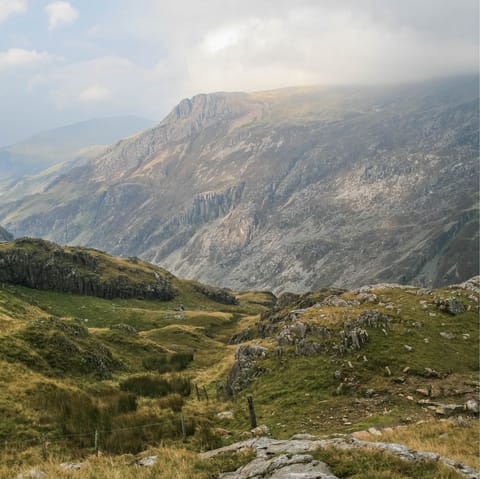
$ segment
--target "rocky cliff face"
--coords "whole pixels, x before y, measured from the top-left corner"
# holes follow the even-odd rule
[[[343,287],[378,281],[439,285],[459,281],[478,273],[478,77],[467,77],[385,88],[302,88],[250,94],[216,93],[182,101],[156,128],[110,147],[103,155],[57,180],[43,194],[0,207],[0,221],[20,233],[102,248],[117,255],[137,255],[171,269],[175,274],[237,289],[250,288],[297,291],[332,286]]]
[[[165,271],[138,264],[137,260],[120,260],[96,251],[83,248],[62,248],[53,243],[29,238],[21,238],[12,243],[6,243],[0,250],[0,282],[14,283],[37,289],[58,291],[107,298],[139,298],[163,300],[171,300],[175,295],[175,291],[171,283],[172,277]]]

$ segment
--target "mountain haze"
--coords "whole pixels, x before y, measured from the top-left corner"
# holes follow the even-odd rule
[[[0,196],[4,199],[18,199],[26,194],[41,191],[51,180],[57,176],[59,171],[97,156],[103,151],[104,147],[122,138],[139,132],[153,125],[153,121],[143,118],[132,116],[122,116],[118,117],[96,118],[45,131],[16,144],[0,149]]]
[[[297,291],[328,286],[349,286],[376,281],[411,282],[435,286],[464,280],[478,272],[478,77],[463,77],[386,87],[311,87],[252,93],[225,93],[203,94],[181,101],[159,125],[137,136],[118,142],[100,155],[52,182],[42,193],[0,207],[0,222],[17,235],[28,235],[104,249],[116,255],[136,255],[170,269],[174,274],[236,289],[253,287]]]

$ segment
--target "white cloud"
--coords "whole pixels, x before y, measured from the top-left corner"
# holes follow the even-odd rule
[[[20,14],[26,12],[28,7],[26,0],[0,0],[0,23],[4,21],[12,15],[16,14]]]
[[[41,52],[34,50],[28,50],[17,48],[13,48],[0,53],[0,70],[13,69],[17,67],[23,67],[47,62],[53,59],[53,57],[45,51]]]
[[[93,102],[100,102],[109,100],[112,96],[112,93],[110,89],[101,86],[97,84],[94,84],[85,89],[81,92],[79,96],[79,100],[86,103]]]
[[[74,8],[69,2],[61,1],[57,1],[49,4],[45,8],[48,16],[49,26],[49,30],[53,30],[61,26],[67,25],[73,23],[77,19],[79,14],[77,9]]]

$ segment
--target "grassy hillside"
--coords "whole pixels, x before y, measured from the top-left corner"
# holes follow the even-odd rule
[[[478,294],[464,287],[431,290],[387,285],[356,291],[327,290],[301,295],[284,295],[277,299],[268,292],[235,292],[236,305],[215,301],[215,290],[170,276],[176,295],[166,301],[132,298],[106,298],[30,288],[6,282],[0,284],[0,429],[0,477],[13,477],[11,473],[35,465],[54,477],[68,477],[58,464],[67,460],[87,460],[82,477],[145,477],[176,470],[179,477],[217,477],[220,471],[234,470],[252,455],[233,455],[201,462],[194,452],[218,447],[251,436],[246,396],[253,396],[258,423],[267,426],[272,437],[287,438],[298,432],[324,436],[352,433],[371,440],[390,440],[405,443],[416,449],[438,451],[478,468],[478,426],[474,412],[466,408],[467,401],[478,400]],[[238,347],[266,347],[266,354],[248,365],[243,387],[230,389],[228,379]],[[161,455],[161,462],[149,472],[126,466],[141,452]],[[137,269],[148,271],[151,266],[91,253],[123,267],[127,276]],[[344,457],[334,452],[321,452],[340,472],[342,463],[352,478],[356,472]],[[104,458],[93,458],[95,429]],[[41,434],[45,435],[48,462],[42,462]],[[359,452],[358,463],[373,460],[369,453]],[[432,477],[458,477],[441,474],[427,468]],[[357,345],[352,339],[353,330],[362,338]],[[401,478],[414,473],[407,468]]]

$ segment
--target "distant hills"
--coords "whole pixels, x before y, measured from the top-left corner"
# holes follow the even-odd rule
[[[472,76],[385,87],[311,87],[252,93],[216,93],[185,99],[156,127],[119,142],[48,184],[43,193],[1,205],[0,221],[17,236],[28,235],[104,249],[119,256],[137,255],[167,268],[177,275],[236,289],[254,288],[298,291],[329,286],[346,287],[381,281],[437,286],[464,280],[478,273],[478,77]]]
[[[97,118],[46,131],[38,134],[16,144],[0,149],[0,197],[11,199],[17,199],[29,193],[34,193],[42,190],[44,186],[55,178],[60,168],[80,163],[99,154],[106,146],[123,138],[139,132],[154,125],[154,121],[134,116],[121,116],[119,117]]]
[[[6,230],[0,226],[0,242],[6,241],[10,241],[13,239],[13,235]]]

